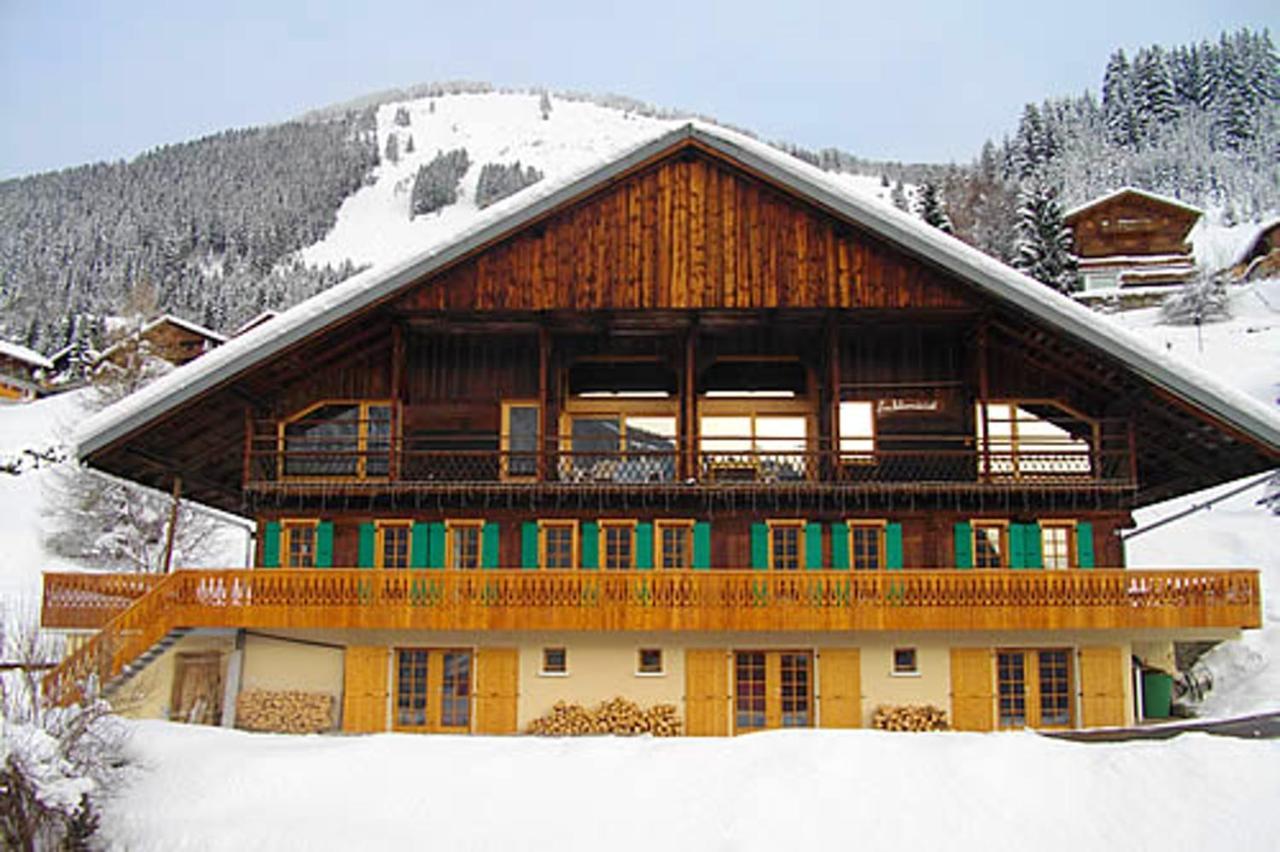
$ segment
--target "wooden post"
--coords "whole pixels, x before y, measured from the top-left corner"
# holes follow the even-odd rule
[[[985,314],[980,320],[978,332],[978,368],[979,390],[979,406],[981,425],[981,460],[980,471],[988,480],[991,476],[990,456],[989,413],[987,402],[989,398],[988,355],[988,322]]]
[[[826,332],[828,347],[827,394],[829,409],[828,442],[828,460],[829,468],[823,475],[832,480],[839,478],[840,452],[840,430],[839,421],[841,398],[841,359],[839,325],[834,316],[828,316]]]
[[[174,540],[178,519],[182,487],[182,480],[180,475],[174,474],[171,511],[167,529],[164,560],[164,574],[171,574]]]
[[[397,322],[392,322],[392,333],[391,360],[389,374],[389,395],[392,401],[391,448],[388,470],[388,478],[393,481],[397,479],[397,472],[400,455],[404,448],[397,445],[397,436],[401,435],[400,413],[404,397],[403,386],[405,373],[403,366],[405,349],[401,324]]]
[[[683,450],[681,454],[684,469],[683,476],[684,480],[695,479],[698,475],[698,460],[697,447],[698,435],[697,412],[697,338],[698,330],[695,318],[686,331],[681,409]]]
[[[550,334],[544,323],[539,323],[538,332],[539,362],[539,420],[537,450],[537,481],[545,481],[548,477],[547,460],[550,443],[548,426],[549,422],[549,380],[549,366],[551,343]]]

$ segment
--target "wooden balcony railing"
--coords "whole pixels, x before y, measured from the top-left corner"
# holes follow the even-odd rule
[[[49,675],[46,684],[52,695],[66,697],[90,674],[105,683],[175,627],[411,629],[432,630],[707,631],[991,631],[1073,629],[1251,628],[1262,623],[1258,572],[1247,570],[1201,571],[1006,571],[932,570],[869,572],[831,571],[769,572],[727,570],[655,572],[497,570],[468,572],[429,570],[384,571],[347,569],[295,570],[183,570],[168,576],[105,625],[102,631]]]
[[[41,622],[45,628],[64,629],[98,629],[164,580],[165,575],[130,573],[44,573]]]

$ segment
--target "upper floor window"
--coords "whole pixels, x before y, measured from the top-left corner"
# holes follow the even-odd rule
[[[1045,569],[1055,569],[1062,570],[1070,568],[1077,563],[1074,551],[1075,526],[1074,522],[1059,522],[1041,521],[1040,526],[1042,564]]]
[[[875,420],[872,401],[842,401],[839,406],[839,445],[841,462],[859,464],[874,462],[873,452],[875,448]]]
[[[285,520],[281,522],[281,543],[282,567],[299,569],[317,567],[317,536],[318,520]]]
[[[538,564],[547,569],[554,570],[571,570],[578,566],[578,526],[576,520],[542,520],[538,525],[540,556]]]
[[[1001,521],[972,521],[974,567],[980,569],[996,569],[1008,567],[1008,523]]]
[[[886,549],[885,542],[886,524],[882,521],[859,521],[848,521],[849,543],[849,550],[851,565],[855,570],[877,570],[886,567]]]
[[[541,409],[536,401],[509,401],[502,402],[501,409],[502,422],[500,443],[501,459],[501,475],[504,480],[530,480],[537,477],[541,422]]]
[[[393,422],[393,405],[387,401],[323,401],[309,407],[280,423],[278,436],[282,475],[292,477],[379,478],[389,476]]]
[[[803,534],[806,523],[802,520],[772,520],[768,522],[769,540],[769,567],[775,570],[797,570],[801,568],[803,549]]]
[[[480,520],[447,520],[445,524],[446,544],[446,567],[463,570],[480,569],[482,561],[482,537],[484,522]]]
[[[403,569],[409,567],[412,521],[377,521],[376,526],[376,567],[387,569]]]
[[[654,522],[656,551],[659,569],[688,569],[693,567],[693,542],[694,522],[690,520],[658,520]]]
[[[636,521],[603,520],[599,522],[600,550],[602,558],[602,567],[607,570],[629,570],[635,567],[635,550],[634,543],[636,527]]]
[[[1042,479],[1064,476],[1078,477],[1093,472],[1092,447],[1097,444],[1097,423],[1053,401],[1043,400],[994,401],[976,405],[976,427],[980,450],[979,469],[985,476]]]

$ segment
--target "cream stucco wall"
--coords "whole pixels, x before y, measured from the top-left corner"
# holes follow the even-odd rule
[[[217,651],[223,655],[220,678],[225,685],[228,655],[234,648],[234,637],[224,634],[211,635],[195,633],[184,637],[167,650],[142,671],[123,684],[110,698],[111,706],[123,717],[141,719],[169,719],[176,660],[179,654]]]
[[[343,687],[343,665],[344,649],[260,635],[246,635],[241,680],[241,691],[256,689],[275,691],[294,690],[328,694],[334,697],[336,707],[340,705]]]

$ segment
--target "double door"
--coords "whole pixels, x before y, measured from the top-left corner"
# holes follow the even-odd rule
[[[1072,723],[1072,688],[1071,651],[1067,649],[1001,649],[996,652],[997,691],[1000,728],[1015,728],[1070,727]]]
[[[397,648],[395,654],[395,703],[393,709],[393,729],[400,730],[463,733],[471,729],[473,655],[469,649]]]
[[[796,727],[812,727],[814,723],[814,657],[811,651],[735,651],[734,656],[733,684],[734,730],[738,733],[760,730]]]

